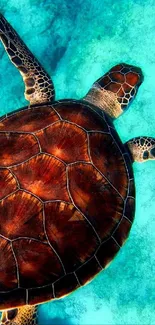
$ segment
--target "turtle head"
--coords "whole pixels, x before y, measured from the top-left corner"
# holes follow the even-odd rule
[[[143,80],[143,75],[141,69],[137,67],[123,63],[115,66],[111,69],[104,75],[95,82],[92,87],[87,94],[84,99],[94,104],[102,109],[109,115],[113,118],[116,118],[124,112],[128,107],[131,102],[135,97],[137,93],[138,89],[141,84]]]
[[[149,137],[137,137],[128,141],[126,144],[132,157],[132,160],[135,161],[140,162],[144,162],[148,160],[155,160],[155,138]]]

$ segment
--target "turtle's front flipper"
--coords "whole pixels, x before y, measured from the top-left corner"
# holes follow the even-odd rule
[[[37,307],[35,306],[27,306],[29,305],[18,308],[10,310],[9,310],[2,312],[1,322],[0,325],[36,325],[38,324],[37,315]]]
[[[143,75],[141,69],[137,67],[123,63],[119,64],[111,69],[104,75],[95,82],[92,87],[87,94],[83,99],[94,104],[104,110],[107,114],[113,118],[116,118],[124,112],[128,108],[129,104],[135,97],[139,87],[143,80]]]
[[[125,145],[128,149],[132,158],[133,161],[142,162],[144,162],[148,160],[155,160],[155,138],[149,137],[144,137],[140,136],[132,139],[128,141]]]
[[[49,76],[21,39],[16,32],[12,27],[2,15],[0,15],[0,38],[11,61],[17,67],[21,74],[23,78],[25,85],[25,98],[32,104],[50,102],[54,100],[55,93],[53,84]]]

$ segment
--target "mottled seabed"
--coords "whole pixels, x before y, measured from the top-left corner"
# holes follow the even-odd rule
[[[140,66],[144,74],[144,82],[139,91],[137,97],[128,111],[115,122],[115,126],[124,142],[134,136],[143,135],[155,136],[155,17],[155,0],[71,0],[46,0],[42,1],[34,0],[0,0],[0,10],[19,32],[22,37],[40,60],[53,78],[56,89],[57,98],[79,98],[85,95],[92,83],[112,66],[122,61]],[[155,283],[154,279],[155,265],[155,162],[148,162],[144,164],[134,164],[134,169],[136,181],[137,195],[136,218],[128,241],[108,269],[104,271],[90,284],[62,300],[41,305],[39,311],[40,324],[86,325],[91,324],[123,324],[155,324],[154,302],[155,298]],[[1,45],[0,48],[0,115],[27,104],[23,95],[24,88],[21,77],[16,70],[10,63]]]

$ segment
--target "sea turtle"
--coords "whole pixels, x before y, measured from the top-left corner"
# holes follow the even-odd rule
[[[79,101],[71,99],[55,101],[55,93],[53,84],[49,76],[3,16],[0,15],[0,38],[10,59],[20,72],[22,76],[26,87],[25,96],[31,105],[1,117],[0,122],[0,308],[2,312],[1,324],[28,325],[37,324],[36,305],[54,299],[60,298],[87,283],[97,274],[107,267],[127,238],[134,218],[135,208],[135,191],[132,164],[135,161],[143,162],[149,159],[155,159],[155,139],[146,137],[133,138],[124,145],[120,139],[112,121],[124,112],[135,95],[143,79],[141,69],[124,63],[118,64],[107,73],[95,82],[85,97]]]

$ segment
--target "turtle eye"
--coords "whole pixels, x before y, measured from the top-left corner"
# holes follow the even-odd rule
[[[151,149],[150,152],[153,157],[155,157],[155,147]]]
[[[148,151],[146,151],[148,150],[144,151],[143,156],[144,161],[145,160],[148,159],[149,155]]]

